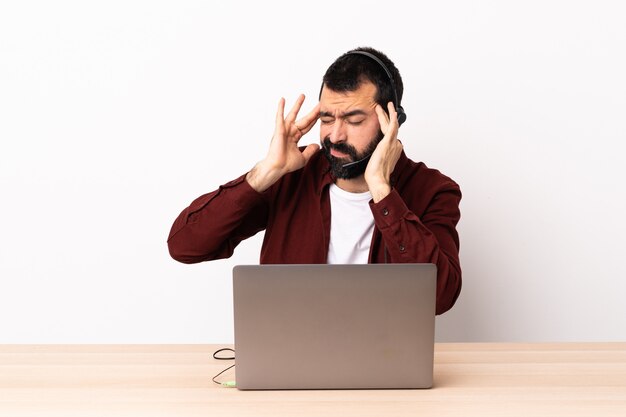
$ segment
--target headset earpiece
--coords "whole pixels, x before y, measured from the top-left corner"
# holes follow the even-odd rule
[[[397,112],[398,124],[401,125],[406,121],[406,114],[403,109],[402,106],[399,106],[396,110]]]

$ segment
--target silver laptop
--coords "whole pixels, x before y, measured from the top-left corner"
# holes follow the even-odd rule
[[[233,267],[233,282],[236,365],[236,385],[240,390],[261,389],[367,389],[428,388],[432,387],[434,342],[436,286],[436,266],[432,264],[370,264],[366,265],[245,265]]]

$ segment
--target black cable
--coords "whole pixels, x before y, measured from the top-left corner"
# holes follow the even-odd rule
[[[230,348],[221,348],[223,349],[219,349],[213,353],[213,358],[217,360],[234,360],[235,358],[235,350]],[[215,379],[227,371],[235,367],[235,363],[220,372],[212,378],[213,382],[219,385],[224,386],[225,386],[225,383],[220,382]],[[230,356],[218,356],[218,354],[226,351],[230,351],[234,355]],[[229,386],[231,385],[226,385]]]
[[[213,353],[213,358],[219,360],[234,360],[235,358],[235,350],[231,348],[221,348],[223,349],[219,349]],[[220,353],[225,351],[229,351],[232,352],[233,356],[231,357],[216,356]]]

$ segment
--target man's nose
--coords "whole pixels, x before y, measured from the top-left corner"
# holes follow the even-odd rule
[[[340,119],[338,119],[333,123],[331,132],[329,137],[332,143],[337,143],[345,141],[347,137],[345,126],[345,123]]]

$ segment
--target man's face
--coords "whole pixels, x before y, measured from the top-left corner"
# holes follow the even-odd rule
[[[363,174],[367,164],[358,164],[348,169],[343,168],[344,164],[361,160],[371,154],[382,137],[378,117],[375,110],[377,104],[374,99],[377,91],[375,85],[370,82],[363,82],[356,91],[338,92],[331,90],[324,86],[320,97],[320,137],[322,148],[330,162],[334,175],[338,178],[348,179],[357,177]]]

